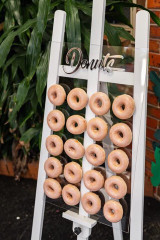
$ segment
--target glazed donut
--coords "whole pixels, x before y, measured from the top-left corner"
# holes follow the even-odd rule
[[[92,119],[88,122],[87,127],[87,132],[90,138],[91,138],[95,141],[99,141],[103,140],[106,136],[108,131],[108,126],[106,122],[100,118],[98,117]]]
[[[86,172],[85,172],[83,177],[84,183],[84,184],[86,187],[87,188],[91,191],[97,191],[103,187],[104,183],[104,179],[103,175],[99,172],[95,170],[90,170]]]
[[[83,157],[85,152],[83,145],[77,140],[75,139],[70,139],[66,141],[64,145],[64,150],[69,157],[73,159],[79,159]]]
[[[104,93],[102,92],[99,92],[95,93],[91,96],[89,101],[89,105],[93,113],[97,114],[95,115],[100,115],[100,116],[105,114],[109,111],[111,104],[109,97]]]
[[[54,85],[53,85],[49,88],[48,93],[48,97],[51,103],[55,105],[55,106],[59,106],[63,104],[66,98],[66,93],[64,89],[61,85],[56,84]]]
[[[43,186],[45,194],[50,198],[55,199],[59,198],[61,196],[62,190],[61,186],[58,181],[54,179],[53,179],[50,178],[46,179]]]
[[[114,115],[120,119],[129,119],[133,115],[135,108],[135,104],[134,99],[130,96],[126,94],[122,94],[124,95],[121,95],[115,98],[113,102],[112,108]]]
[[[62,174],[62,165],[60,161],[57,158],[51,157],[49,158],[45,161],[44,168],[48,177],[53,178],[57,178],[58,176]]]
[[[63,126],[64,128],[65,123],[65,119],[64,115],[61,111],[57,110],[53,110],[48,114],[47,119],[47,121],[48,125],[52,131],[58,131],[62,130]]]
[[[78,163],[74,162],[69,162],[71,163],[66,164],[64,170],[64,176],[69,183],[75,184],[80,182],[82,178],[82,169],[80,165]]]
[[[61,138],[57,135],[51,135],[47,137],[46,142],[46,147],[48,151],[51,155],[56,156],[60,155],[63,151],[63,142]]]
[[[85,119],[82,116],[78,115],[74,115],[68,118],[66,123],[66,127],[69,132],[73,134],[81,134],[85,131],[87,127],[87,123]]]
[[[128,125],[124,123],[118,123],[116,124],[111,127],[109,135],[111,140],[113,143],[114,144],[119,147],[125,147],[129,145],[132,141],[132,132]]]
[[[108,166],[113,172],[117,173],[121,173],[125,171],[126,171],[127,168],[129,164],[129,159],[127,155],[124,151],[120,149],[117,149],[113,151],[108,155]]]
[[[105,190],[109,196],[116,199],[120,199],[124,197],[126,195],[127,191],[127,186],[125,182],[121,177],[117,176],[112,176],[108,178],[107,178],[105,182]]]
[[[87,192],[89,193],[85,193],[82,198],[81,201],[83,207],[86,212],[92,215],[98,213],[100,211],[101,207],[101,201],[98,195],[92,192]]]
[[[86,159],[93,165],[95,166],[102,165],[105,161],[105,152],[103,148],[97,144],[92,144],[88,146],[85,152]]]
[[[63,188],[62,192],[62,196],[64,201],[67,205],[73,206],[77,205],[80,201],[80,193],[79,189],[75,186],[70,184],[68,184]]]
[[[110,222],[114,223],[118,222],[122,219],[123,215],[123,210],[122,205],[118,202],[114,200],[110,200],[106,202],[103,209],[103,213],[105,218]]]
[[[83,89],[79,88],[75,88],[73,89],[69,92],[69,93],[67,97],[67,102],[71,109],[76,110],[80,110],[84,108],[84,106],[85,108],[88,102],[88,97],[86,93]]]

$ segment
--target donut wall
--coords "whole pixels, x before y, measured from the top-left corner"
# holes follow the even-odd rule
[[[132,117],[136,108],[134,100],[127,92],[131,94],[133,89],[115,84],[110,87],[102,83],[102,90],[108,89],[108,95],[104,92],[99,92],[93,93],[89,98],[84,88],[74,87],[69,80],[66,88],[66,83],[56,84],[52,85],[48,91],[48,100],[57,108],[48,113],[47,119],[47,124],[53,133],[46,138],[46,147],[50,157],[45,161],[44,166],[45,171],[48,177],[44,183],[44,192],[49,199],[46,201],[58,204],[61,207],[69,209],[69,206],[77,206],[81,202],[83,209],[90,215],[96,215],[97,219],[105,224],[114,223],[119,222],[124,216],[124,231],[127,231],[128,223],[128,216],[129,212],[126,211],[127,202],[124,198],[127,193],[127,179],[124,174],[129,168],[131,161],[132,125]],[[86,148],[82,145],[85,131],[94,142]],[[82,167],[83,156],[92,165],[92,169],[84,173]],[[85,118],[85,110],[87,105],[96,116],[87,122]],[[82,178],[88,192],[82,195],[80,191],[80,187]],[[110,139],[110,144],[106,143],[104,139]],[[113,123],[111,124],[107,122],[108,117]],[[113,88],[117,93],[115,97],[113,94]],[[83,80],[79,80],[81,84],[83,86]],[[113,176],[107,174],[108,170]],[[112,151],[107,150],[112,146]],[[104,166],[108,166],[107,171]]]
[[[123,240],[123,232],[128,232],[131,240],[143,240],[143,210],[144,188],[146,124],[148,71],[148,55],[150,20],[148,12],[144,11],[138,11],[136,19],[135,48],[103,46],[106,0],[93,0],[91,32],[89,53],[80,43],[64,43],[66,12],[57,10],[55,14],[49,65],[45,108],[38,177],[33,224],[31,240],[41,239],[45,207],[45,203],[53,204],[64,209],[62,217],[73,222],[73,231],[77,236],[77,240],[88,240],[92,229],[98,222],[112,227],[114,240]]]

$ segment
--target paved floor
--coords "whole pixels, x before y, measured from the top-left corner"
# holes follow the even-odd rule
[[[13,178],[5,177],[0,175],[0,240],[30,240],[32,223],[33,214],[36,183],[34,180],[29,180],[23,179],[19,182],[15,182]],[[76,238],[72,231],[72,226],[71,222],[66,220],[61,217],[62,214],[62,210],[52,205],[47,203],[46,207],[42,240],[76,240]],[[160,240],[160,203],[153,199],[149,198],[145,198],[144,223],[144,240]],[[99,224],[94,227],[90,240],[113,240],[112,232],[112,228]],[[124,233],[124,240],[129,240],[129,235]]]

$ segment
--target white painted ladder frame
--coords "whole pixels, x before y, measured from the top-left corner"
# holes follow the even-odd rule
[[[147,12],[142,11],[138,13],[137,20],[137,31],[135,62],[139,62],[135,66],[135,74],[129,73],[114,73],[111,77],[105,76],[103,72],[100,72],[100,81],[105,82],[112,82],[131,85],[135,84],[135,99],[137,107],[133,122],[133,134],[136,138],[133,141],[133,150],[136,154],[134,159],[132,161],[133,168],[132,169],[132,183],[131,220],[131,234],[130,236],[131,240],[142,240],[143,230],[143,199],[144,195],[143,191],[144,187],[144,170],[145,142],[146,101],[147,85],[147,74],[148,52],[148,45],[144,44],[148,43],[149,23],[149,16]],[[43,184],[46,178],[46,175],[44,169],[44,163],[48,156],[45,146],[45,140],[51,133],[46,121],[48,113],[53,109],[52,103],[51,105],[46,95],[46,102],[44,120],[41,149],[40,161],[36,197],[32,235],[32,240],[36,240],[41,239],[43,221],[43,217],[45,205],[45,196],[43,190]],[[58,83],[58,76],[66,76],[62,70],[62,66],[59,67],[61,57],[65,23],[65,13],[61,11],[56,11],[51,49],[47,89],[53,84]],[[86,71],[79,71],[75,74],[70,75],[70,78],[75,78],[88,79],[88,75],[93,74]],[[143,140],[143,147],[141,151],[138,151],[139,142],[138,141],[138,132],[141,140]],[[80,215],[87,215],[81,207],[80,208]],[[78,239],[88,239],[88,237],[79,236]],[[140,113],[144,113],[140,124]],[[140,49],[143,45],[143,53],[140,54]],[[135,178],[137,178],[138,184],[134,184]],[[139,186],[139,193],[137,196],[137,186]],[[139,103],[140,95],[141,97],[141,105]],[[141,182],[136,176],[141,177]],[[136,159],[143,159],[143,161],[138,161]],[[137,205],[140,205],[137,212]],[[139,220],[141,224],[136,224]],[[91,225],[96,225],[92,221]],[[118,238],[114,240],[119,240],[122,238]],[[97,48],[100,49],[101,45]],[[96,58],[96,55],[92,56]],[[86,222],[86,228],[88,227]],[[99,3],[103,2],[100,0]],[[97,0],[93,2],[97,2]],[[102,24],[103,27],[104,22]]]

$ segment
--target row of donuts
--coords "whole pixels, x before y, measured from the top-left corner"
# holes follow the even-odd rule
[[[126,94],[124,94],[115,98],[112,105],[112,110],[115,116],[119,118],[120,119],[129,119],[133,114],[135,109],[135,105],[134,101],[132,97]],[[111,104],[109,97],[104,93],[102,92],[97,92],[92,95],[89,100],[89,105],[91,109],[95,114],[100,116],[104,115],[110,110]],[[86,106],[88,102],[88,98],[87,94],[83,89],[79,88],[73,88],[69,93],[67,97],[67,102],[71,109],[76,110],[76,111],[81,110],[86,107]],[[66,98],[66,93],[64,89],[61,85],[55,84],[50,87],[48,91],[48,97],[51,103],[55,105],[55,106],[59,106],[63,104]]]
[[[88,135],[95,141],[101,141],[107,136],[108,130],[108,126],[106,122],[102,119],[98,117],[96,117],[87,122],[82,116],[78,115],[73,115],[68,118],[66,123],[66,127],[69,132],[76,135],[81,134],[87,130]],[[131,143],[132,139],[132,133],[130,128],[127,124],[123,123],[117,123],[111,127],[109,134],[111,140],[116,146],[121,147],[125,147],[129,145]],[[49,127],[50,127],[52,131],[56,132],[62,130],[65,124],[65,119],[64,115],[61,111],[57,110],[53,110],[48,114],[47,121]]]
[[[82,178],[82,168],[78,163],[74,162],[67,163],[64,168],[64,176],[68,183],[62,188],[58,180],[59,175],[62,174],[62,165],[60,161],[55,158],[51,157],[46,160],[44,168],[49,178],[45,180],[44,186],[44,190],[47,196],[53,199],[58,199],[61,195],[65,203],[71,206],[76,205],[81,201],[82,205],[86,212],[90,214],[95,214],[100,211],[101,207],[101,200],[95,192],[99,190],[104,187],[108,195],[115,199],[119,199],[126,195],[127,190],[127,186],[125,182],[122,178],[118,176],[114,176],[110,177],[105,180],[106,177],[104,172],[100,168],[95,170],[90,170],[86,172],[83,176],[84,183],[88,190],[92,191],[85,194],[82,197],[78,188],[80,182]],[[109,221],[116,222],[120,221],[123,215],[123,209],[120,203],[114,200],[111,200],[106,202],[103,208],[105,218]],[[115,213],[111,215],[111,205],[112,206],[112,210]],[[77,186],[72,185],[76,184]],[[51,179],[56,178],[58,179]]]

